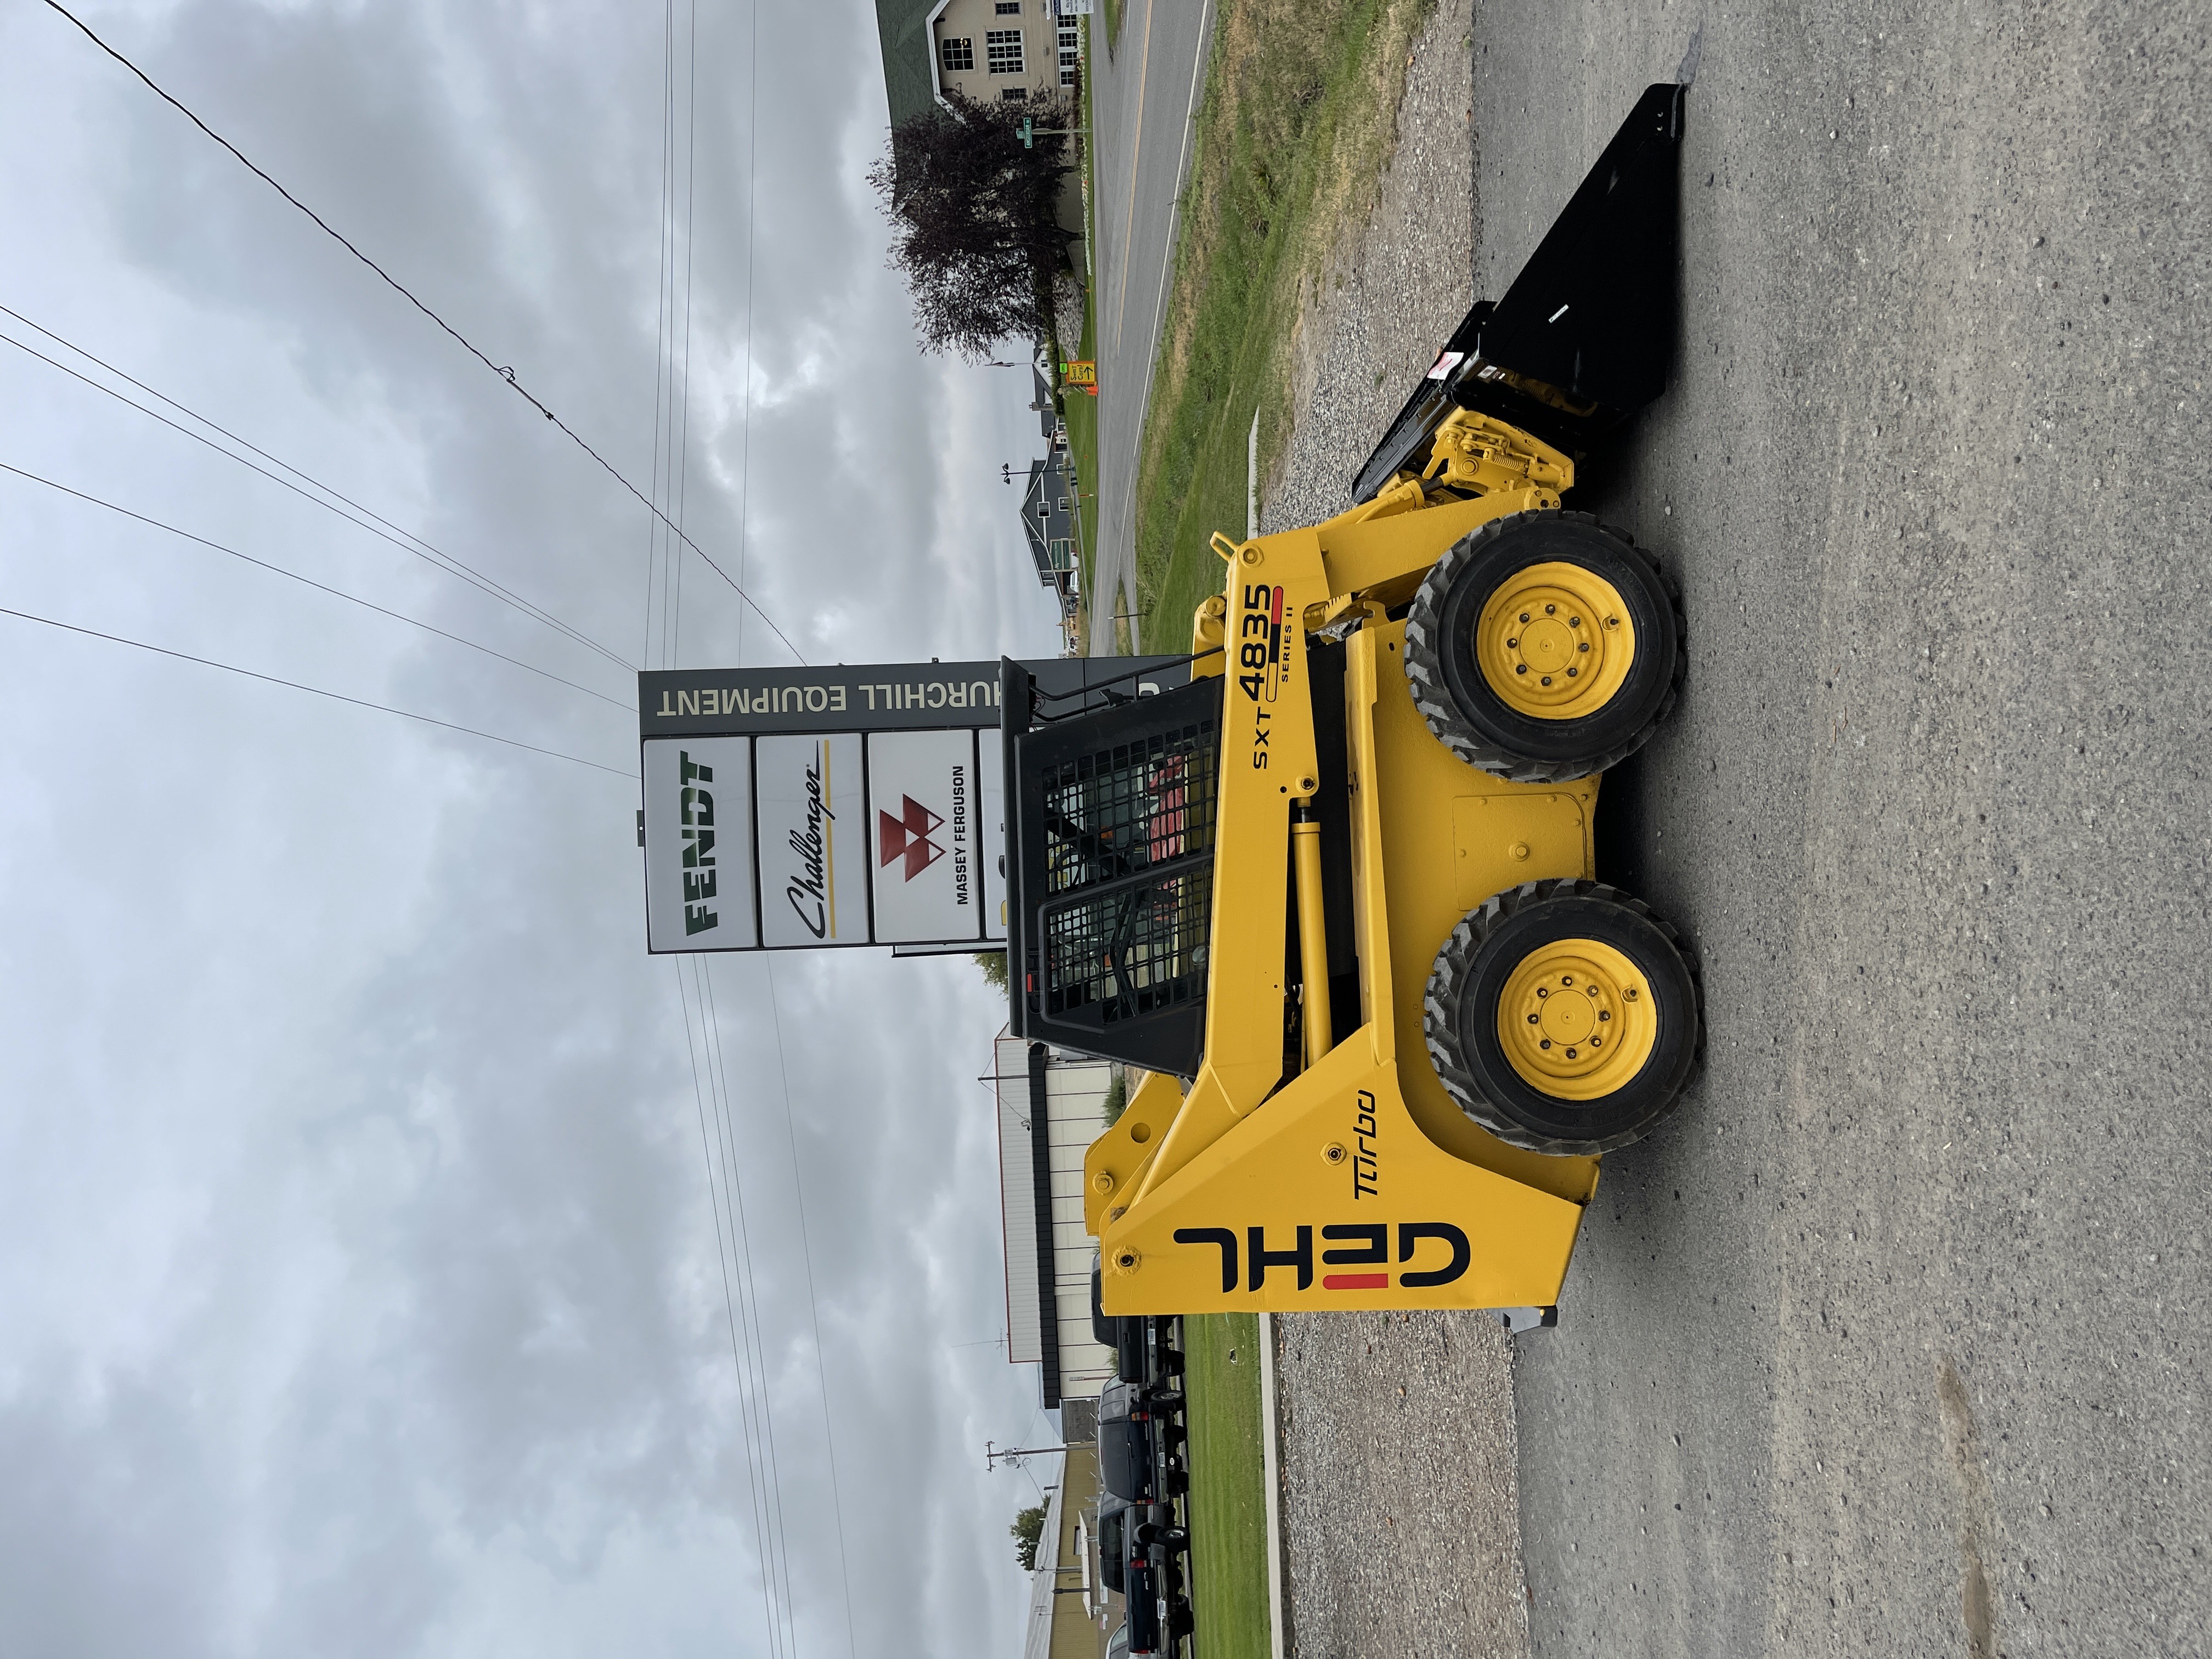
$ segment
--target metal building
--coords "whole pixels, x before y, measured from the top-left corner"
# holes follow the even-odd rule
[[[1042,1365],[1042,1406],[1057,1409],[1066,1397],[1093,1397],[1113,1373],[1114,1353],[1092,1340],[1089,1279],[1097,1247],[1085,1228],[1082,1199],[1083,1154],[1103,1131],[1112,1072],[1104,1062],[1065,1057],[1045,1045],[1002,1035],[995,1042],[993,1073],[998,1109],[1010,1360]]]

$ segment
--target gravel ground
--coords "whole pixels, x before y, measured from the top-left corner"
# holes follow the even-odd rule
[[[1511,1365],[1507,1338],[1492,1320],[1466,1315],[1285,1316],[1277,1321],[1279,1408],[1283,1443],[1283,1522],[1292,1651],[1304,1659],[1519,1659],[1528,1650],[1519,1537]],[[1419,44],[1399,115],[1399,143],[1370,221],[1349,243],[1302,324],[1301,417],[1278,477],[1263,494],[1263,527],[1306,524],[1342,508],[1349,479],[1434,347],[1466,313],[1474,247],[1473,155],[1468,138],[1470,3],[1443,3]]]
[[[1668,728],[1606,782],[1599,868],[1681,924],[1705,960],[1710,1068],[1674,1124],[1609,1159],[1563,1296],[1562,1328],[1522,1343],[1443,1370],[1437,1322],[1281,1321],[1291,1601],[1303,1655],[1480,1651],[1507,1638],[1456,1601],[1462,1579],[1393,1535],[1476,1540],[1475,1559],[1524,1563],[1530,1629],[1497,1650],[1548,1655],[2212,1654],[2212,1328],[2206,1297],[2212,1085],[2192,1038],[2212,938],[2212,574],[2205,383],[2212,375],[2212,152],[2203,141],[2212,42],[2202,9],[2069,1],[2012,15],[1875,3],[1707,10],[1650,0],[1441,18],[1401,122],[1407,141],[1382,208],[1312,321],[1314,395],[1266,517],[1279,526],[1329,512],[1413,367],[1467,299],[1465,246],[1490,294],[1509,279],[1644,84],[1695,70],[1684,159],[1681,351],[1670,392],[1583,474],[1575,503],[1630,530],[1681,577],[1690,624],[1689,690]],[[1515,1390],[1511,1425],[1469,1423],[1498,1375]],[[1470,148],[1482,182],[1479,227],[1463,200]],[[1505,1466],[1464,1447],[1478,1433],[1516,1451]]]
[[[1350,479],[1405,398],[1413,376],[1429,367],[1434,348],[1463,317],[1470,301],[1477,228],[1470,120],[1472,0],[1446,0],[1419,40],[1399,111],[1397,145],[1368,223],[1349,238],[1298,323],[1296,399],[1301,412],[1279,471],[1262,491],[1262,527],[1270,530],[1307,525],[1345,508]]]
[[[1304,1659],[1371,1655],[1396,1659],[1517,1659],[1528,1651],[1517,1513],[1512,1377],[1506,1337],[1486,1315],[1370,1313],[1278,1316],[1278,1405],[1284,1449],[1282,1508],[1291,1651]]]

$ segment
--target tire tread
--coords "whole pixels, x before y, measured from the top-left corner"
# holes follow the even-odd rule
[[[1462,538],[1425,574],[1406,619],[1405,671],[1415,706],[1433,733],[1459,757],[1484,772],[1516,782],[1568,782],[1608,769],[1639,749],[1673,710],[1686,679],[1686,630],[1679,585],[1627,532],[1603,523],[1594,515],[1565,509],[1538,509],[1493,520]],[[1516,527],[1543,520],[1583,525],[1616,541],[1657,576],[1674,614],[1677,644],[1673,675],[1652,714],[1635,732],[1587,765],[1571,767],[1528,758],[1496,745],[1477,732],[1453,700],[1443,674],[1439,611],[1458,575],[1488,545]]]
[[[1641,901],[1605,884],[1588,878],[1556,878],[1528,884],[1494,895],[1459,922],[1436,959],[1424,996],[1424,1027],[1427,1051],[1445,1091],[1473,1121],[1501,1141],[1522,1150],[1551,1155],[1595,1156],[1639,1139],[1674,1109],[1690,1084],[1703,1069],[1705,1047],[1702,975],[1696,956],[1675,929]],[[1460,1051],[1458,1007],[1483,942],[1506,919],[1533,904],[1563,896],[1595,898],[1631,911],[1656,929],[1679,954],[1691,979],[1697,1027],[1692,1060],[1680,1088],[1638,1123],[1615,1134],[1586,1140],[1547,1137],[1529,1130],[1486,1095]]]

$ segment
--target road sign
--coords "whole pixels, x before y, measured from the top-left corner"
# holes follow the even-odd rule
[[[1095,360],[1078,360],[1062,362],[1060,366],[1063,379],[1073,385],[1091,386],[1096,384],[1097,376]]]

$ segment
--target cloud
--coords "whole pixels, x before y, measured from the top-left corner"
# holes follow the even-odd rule
[[[644,957],[631,784],[578,767],[0,618],[0,1649],[196,1654],[769,1650],[762,1575],[788,1573],[800,1653],[842,1650],[849,1583],[858,1651],[1011,1650],[1024,1599],[1003,1531],[1028,1480],[981,1470],[980,1442],[1034,1431],[1035,1375],[979,1346],[1003,1322],[994,1134],[979,1073],[1002,1014],[965,962],[790,957],[710,965],[720,1072],[671,962]],[[1054,635],[996,466],[1033,448],[1026,378],[921,358],[862,173],[885,124],[871,15],[858,4],[762,12],[757,125],[742,14],[699,18],[684,527],[818,660],[1047,653]],[[459,348],[49,13],[0,21],[1,298],[334,484],[635,659],[653,614],[647,510]],[[90,20],[523,380],[623,472],[653,491],[664,64],[658,16],[630,7],[266,6],[209,1]],[[0,600],[623,766],[635,755],[629,718],[591,699],[14,479],[0,479]],[[625,696],[625,676],[592,653],[14,352],[0,349],[0,456]],[[672,632],[685,661],[774,659],[772,642],[693,555]],[[742,1184],[744,1212],[726,1304],[716,1208]]]

